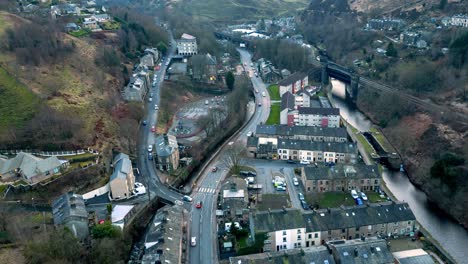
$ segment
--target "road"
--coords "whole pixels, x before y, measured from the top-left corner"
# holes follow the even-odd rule
[[[255,131],[256,125],[267,120],[270,110],[270,98],[266,86],[259,77],[252,76],[251,80],[254,87],[259,92],[255,94],[257,106],[254,114],[248,124],[229,142],[221,147],[218,153],[215,157],[201,174],[198,187],[194,190],[193,194],[194,204],[201,201],[203,205],[201,209],[192,209],[190,215],[190,237],[197,237],[197,245],[190,248],[190,263],[218,263],[217,230],[216,219],[215,215],[217,191],[220,183],[227,174],[227,170],[222,163],[223,156],[225,152],[231,145],[244,146],[247,139],[246,134],[250,131]],[[251,69],[251,55],[247,51],[239,49],[241,60],[247,73]],[[211,172],[214,166],[220,168],[215,172]],[[260,108],[257,102],[262,102]],[[265,98],[261,95],[265,91]]]

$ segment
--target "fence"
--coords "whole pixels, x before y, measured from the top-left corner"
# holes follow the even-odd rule
[[[53,156],[71,156],[83,154],[88,153],[99,154],[99,152],[90,148],[86,149],[88,150],[80,149],[82,150],[66,151],[40,151],[28,149],[8,150],[0,150],[0,154],[13,155],[15,155],[21,152],[23,152],[39,156],[44,156],[48,157]]]

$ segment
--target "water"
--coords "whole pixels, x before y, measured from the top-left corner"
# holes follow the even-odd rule
[[[468,232],[457,223],[434,207],[429,203],[425,194],[414,186],[409,180],[406,174],[399,172],[385,171],[383,173],[383,178],[388,188],[398,200],[407,202],[410,206],[418,221],[445,250],[459,263],[468,263]],[[344,84],[336,80],[332,80],[333,89],[332,91],[333,97],[332,99],[335,106],[340,108],[341,116],[355,127],[361,131],[368,131],[372,122],[356,109],[350,106],[343,100],[344,96]]]

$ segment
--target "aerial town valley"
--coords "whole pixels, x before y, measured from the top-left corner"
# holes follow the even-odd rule
[[[195,0],[6,0],[0,2],[0,263],[106,263],[153,264],[174,263],[207,264],[299,264],[468,264],[468,149],[466,145],[468,126],[468,2],[461,0]]]

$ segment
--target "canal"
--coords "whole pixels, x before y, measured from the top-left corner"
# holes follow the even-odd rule
[[[408,202],[418,221],[445,250],[459,263],[468,263],[468,232],[461,226],[446,215],[442,213],[428,202],[426,195],[412,184],[405,173],[384,170],[383,174],[383,178],[388,188],[398,200]],[[340,109],[341,116],[348,122],[361,131],[368,131],[372,123],[357,109],[346,103],[344,99],[345,95],[345,84],[336,80],[332,80],[332,90],[333,96],[332,98],[334,105]]]

